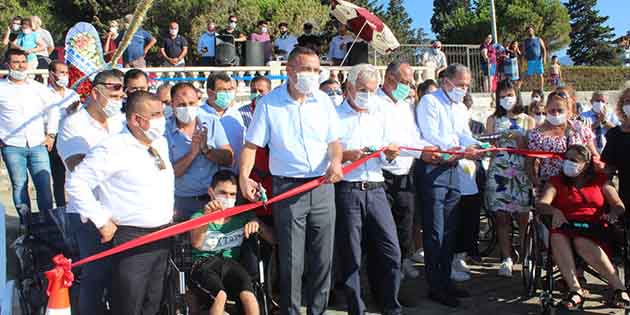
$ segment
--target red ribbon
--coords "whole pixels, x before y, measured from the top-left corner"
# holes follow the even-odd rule
[[[186,221],[143,236],[78,261],[72,264],[71,267],[77,267],[99,259],[113,255],[127,250],[193,230],[210,222],[224,218],[233,216],[265,205],[269,205],[313,189],[326,182],[325,177],[320,177],[273,197],[264,203],[261,201],[247,204],[204,215],[197,218]],[[559,153],[503,148],[491,148],[489,149],[482,149],[483,152],[496,152],[503,151],[535,158],[561,158],[563,154]],[[343,168],[343,174],[351,172],[368,160],[377,157],[384,149],[384,147],[344,167]],[[459,151],[447,151],[431,149],[420,149],[408,147],[399,147],[404,150],[415,151],[450,154],[455,155],[464,153]],[[59,269],[59,265],[54,270]]]
[[[71,287],[74,280],[74,276],[71,270],[71,261],[65,257],[61,254],[57,254],[59,255],[54,256],[52,260],[55,266],[52,270],[45,272],[48,282],[47,290],[47,294],[50,295],[53,290],[61,288],[67,288]]]

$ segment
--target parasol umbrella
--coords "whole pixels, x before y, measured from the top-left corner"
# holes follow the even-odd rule
[[[398,48],[400,44],[388,26],[378,17],[366,9],[344,0],[333,0],[331,4],[331,14],[340,22],[347,25],[349,30],[355,34],[356,36],[348,52],[352,49],[356,40],[360,38],[367,42],[376,50],[382,54],[386,54]]]

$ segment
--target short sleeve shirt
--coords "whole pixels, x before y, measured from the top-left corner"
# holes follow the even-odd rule
[[[138,59],[144,57],[144,47],[154,38],[151,34],[142,28],[139,28],[133,36],[127,48],[123,54],[123,58],[125,62],[130,62]],[[117,44],[120,44],[120,42],[124,36],[124,33],[121,33],[117,40]]]
[[[205,250],[192,249],[193,260],[211,256],[218,256],[238,260],[240,256],[240,250],[244,237],[244,233],[243,229],[245,224],[254,218],[254,213],[250,211],[233,217],[228,221],[222,224],[213,223],[209,223],[205,238],[203,244]],[[190,219],[194,219],[202,216],[204,212],[198,211]]]
[[[188,43],[186,39],[181,35],[177,35],[174,39],[170,36],[166,36],[163,40],[162,48],[164,48],[167,56],[171,58],[175,58],[179,56],[185,47],[188,47]]]

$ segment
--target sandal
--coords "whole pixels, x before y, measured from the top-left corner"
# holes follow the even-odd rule
[[[564,300],[562,300],[561,304],[563,308],[569,311],[577,311],[582,309],[584,303],[584,299],[583,295],[576,291],[571,291]],[[576,296],[580,300],[576,301]]]
[[[626,299],[625,300],[623,295],[625,292],[627,296],[630,298],[630,294],[626,291],[621,289],[616,289],[613,294],[611,298],[609,303],[612,307],[616,308],[625,309],[630,309],[630,299]]]

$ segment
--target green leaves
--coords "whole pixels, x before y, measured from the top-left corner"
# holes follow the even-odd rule
[[[609,19],[605,16],[600,16],[598,10],[593,9],[597,0],[571,0],[565,5],[571,11],[571,43],[567,52],[576,65],[607,65],[618,64],[622,61],[618,56],[619,52],[617,48],[611,43],[614,38],[613,29],[603,24]]]

